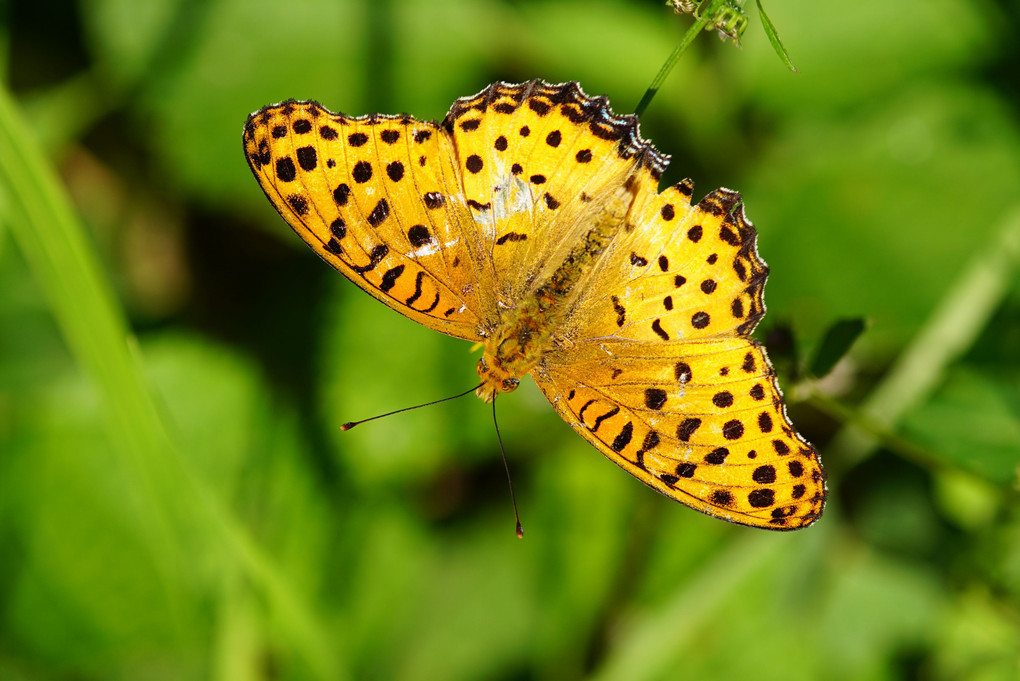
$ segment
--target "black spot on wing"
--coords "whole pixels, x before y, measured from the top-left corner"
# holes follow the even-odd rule
[[[667,394],[665,390],[658,388],[647,388],[644,392],[644,399],[646,407],[653,410],[661,410],[667,401]]]
[[[339,206],[343,206],[347,204],[351,190],[349,186],[345,183],[340,183],[333,192],[334,201]]]
[[[770,484],[776,482],[776,472],[774,467],[770,465],[763,465],[755,469],[752,474],[752,479],[756,482],[762,484]]]
[[[338,240],[343,239],[346,235],[346,226],[343,220],[338,217],[330,225],[331,234]]]
[[[399,161],[393,161],[386,166],[387,175],[391,181],[396,182],[400,181],[404,175],[404,165]]]
[[[615,311],[617,315],[616,323],[620,328],[624,325],[626,317],[626,309],[620,302],[619,298],[616,296],[612,296],[611,299]]]
[[[306,171],[313,171],[317,166],[317,153],[315,147],[311,146],[306,146],[297,149],[296,154],[300,167]]]
[[[739,420],[733,419],[724,424],[722,431],[724,437],[729,440],[735,440],[741,438],[744,433],[744,426]]]
[[[398,278],[401,276],[405,269],[405,265],[401,264],[387,271],[383,276],[380,286],[380,290],[387,292],[393,288]]]
[[[700,426],[702,422],[701,419],[695,418],[687,418],[677,427],[677,438],[684,442],[689,442],[694,433]]]
[[[629,421],[624,426],[621,431],[616,437],[611,445],[614,452],[620,452],[630,443],[633,433],[633,423]]]
[[[730,507],[733,503],[733,498],[732,493],[727,490],[714,490],[710,497],[711,502],[716,505],[724,507]]]
[[[522,233],[509,232],[496,239],[496,245],[502,245],[508,242],[519,242],[527,239],[527,235]]]
[[[309,208],[307,199],[300,195],[295,194],[288,197],[287,200],[293,210],[297,215],[302,216],[309,212]]]
[[[291,157],[284,157],[277,160],[276,165],[276,174],[278,179],[283,182],[290,182],[296,180],[296,168]]]
[[[390,210],[386,199],[380,199],[375,207],[369,215],[367,219],[370,224],[374,227],[376,227],[386,220],[390,213]]]
[[[715,465],[723,464],[730,452],[726,447],[719,447],[708,453],[704,458],[705,463]]]
[[[414,248],[419,248],[428,244],[432,241],[431,235],[427,228],[423,225],[419,224],[413,226],[409,229],[407,234],[409,241]]]
[[[681,361],[676,363],[674,367],[674,372],[676,380],[682,384],[689,383],[693,377],[692,370],[689,364]]]
[[[359,161],[354,165],[352,172],[352,176],[355,181],[360,184],[366,183],[371,179],[373,172],[371,164],[366,161]]]

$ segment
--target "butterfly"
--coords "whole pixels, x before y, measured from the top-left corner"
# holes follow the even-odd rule
[[[827,493],[818,451],[793,429],[765,349],[749,336],[765,312],[763,291],[768,269],[757,253],[755,228],[745,217],[740,193],[719,188],[692,205],[693,181],[686,179],[660,192],[659,181],[669,159],[641,138],[635,115],[614,115],[605,97],[588,97],[576,82],[553,84],[535,80],[519,84],[494,83],[473,96],[456,100],[442,123],[400,115],[348,116],[328,111],[316,102],[288,100],[251,113],[243,130],[243,149],[254,176],[280,215],[320,257],[385,305],[438,332],[483,344],[477,395],[487,402],[515,387],[529,373],[560,416],[609,459],[653,489],[696,510],[733,523],[788,531],[809,525],[821,515]]]

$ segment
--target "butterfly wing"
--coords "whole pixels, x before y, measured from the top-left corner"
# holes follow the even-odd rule
[[[473,247],[475,226],[456,188],[460,185],[455,153],[448,135],[433,122],[422,122],[407,116],[373,116],[353,118],[327,111],[315,102],[288,101],[265,108],[249,116],[242,139],[250,168],[269,199],[292,228],[323,259],[377,299],[421,324],[456,337],[477,341],[479,324],[493,316],[491,280],[479,275],[486,259]]]
[[[641,168],[657,178],[667,159],[640,141],[635,116],[614,116],[605,97],[588,97],[576,82],[553,85],[538,80],[515,85],[494,83],[476,95],[456,101],[442,126],[453,140],[463,184],[465,201],[478,228],[479,248],[488,250],[492,281],[503,308],[511,309],[556,265],[588,230],[590,217]]]
[[[584,265],[555,338],[556,346],[534,372],[537,382],[560,414],[603,453],[650,486],[698,510],[739,523],[775,529],[796,529],[817,519],[825,499],[824,476],[815,450],[791,428],[765,352],[747,337],[764,312],[762,293],[767,270],[755,251],[755,230],[743,217],[737,194],[720,189],[692,208],[688,180],[658,195],[654,190],[667,159],[639,138],[635,116],[614,116],[603,97],[588,98],[575,83],[555,85],[534,81],[517,85],[498,83],[456,102],[441,125],[404,116],[345,117],[312,102],[286,101],[252,114],[244,130],[244,149],[253,173],[280,214],[320,256],[376,298],[416,321],[450,335],[477,341],[500,324],[500,311],[515,306],[556,268],[590,228],[590,217],[622,197],[631,206],[621,230],[595,262]]]
[[[724,189],[713,192],[696,206],[690,206],[691,182],[685,181],[659,194],[650,192],[636,200],[633,218],[638,228],[617,238],[597,268],[598,273],[563,329],[571,339],[552,352],[534,373],[537,383],[562,417],[607,457],[656,490],[699,511],[739,524],[782,530],[798,529],[812,523],[821,514],[826,494],[823,470],[816,450],[795,431],[788,418],[775,375],[762,346],[747,337],[764,313],[763,292],[767,269],[756,253],[756,231],[744,217],[739,195]]]
[[[639,141],[635,116],[614,116],[605,97],[587,97],[576,82],[553,85],[537,80],[519,84],[495,83],[473,96],[457,100],[441,124],[405,116],[375,115],[357,118],[332,113],[314,102],[286,101],[251,114],[244,131],[244,148],[251,170],[280,214],[320,256],[376,298],[422,324],[451,335],[475,340],[499,324],[500,310],[514,308],[536,280],[562,259],[587,228],[585,219],[641,166],[657,177],[667,159]]]

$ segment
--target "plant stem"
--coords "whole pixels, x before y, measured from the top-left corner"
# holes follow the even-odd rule
[[[1020,262],[1020,207],[1016,207],[1006,218],[1001,229],[988,248],[974,254],[969,264],[951,286],[925,325],[905,350],[880,384],[860,408],[860,418],[844,425],[833,439],[830,449],[839,450],[846,465],[856,464],[869,456],[880,442],[879,432],[891,432],[902,417],[926,398],[939,382],[946,367],[971,346],[1004,296]],[[872,424],[865,429],[861,424]]]
[[[640,116],[645,110],[661,86],[680,58],[686,51],[700,32],[713,20],[719,7],[723,4],[724,0],[713,0],[683,36],[680,42],[665,62],[638,104],[635,110],[635,115]]]

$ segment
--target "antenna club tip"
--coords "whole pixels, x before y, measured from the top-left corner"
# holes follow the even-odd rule
[[[356,425],[358,425],[354,422],[346,422],[340,426],[340,430],[343,431],[347,431],[351,429]]]
[[[518,520],[516,527],[516,534],[517,538],[522,539],[523,539],[524,535],[522,526]]]

